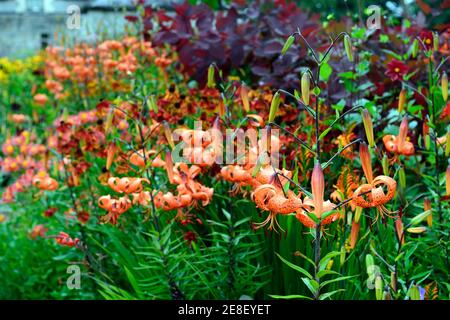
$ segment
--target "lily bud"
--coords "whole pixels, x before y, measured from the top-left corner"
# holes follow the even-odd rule
[[[436,32],[434,32],[433,35],[433,43],[434,51],[438,51],[439,49],[439,34]]]
[[[366,178],[367,179],[367,183],[372,183],[373,179],[373,174],[371,162],[371,156],[367,144],[363,143],[360,143],[360,150],[359,148],[361,164]]]
[[[441,85],[442,95],[445,102],[447,101],[448,97],[448,77],[446,72],[444,71],[442,75],[441,81]]]
[[[152,95],[148,98],[147,103],[147,104],[149,108],[149,110],[155,112],[153,113],[158,113],[158,107],[156,103],[154,95]]]
[[[421,222],[428,217],[432,213],[431,210],[427,210],[417,215],[410,220],[410,225],[415,225]]]
[[[354,221],[355,223],[359,223],[360,217],[361,217],[363,208],[358,206],[357,206],[355,210]]]
[[[277,111],[278,111],[281,100],[280,93],[277,91],[274,95],[272,99],[269,114],[269,122],[273,122],[275,118]]]
[[[419,289],[416,285],[412,285],[414,286],[411,286],[408,292],[408,295],[411,300],[420,300],[420,293]]]
[[[292,45],[295,39],[295,37],[296,36],[293,35],[289,36],[284,45],[282,49],[281,54],[284,55]]]
[[[449,195],[450,195],[450,165],[449,165],[446,170],[446,194]]]
[[[353,62],[354,60],[352,49],[352,44],[351,39],[349,35],[345,35],[344,38],[344,45],[347,57],[350,62]]]
[[[343,266],[344,262],[345,264],[346,252],[344,244],[342,247],[341,245],[340,256],[340,266]]]
[[[445,155],[447,158],[450,154],[450,132],[447,132],[446,135],[446,140],[445,151]]]
[[[404,234],[403,223],[400,217],[398,217],[395,221],[395,227],[398,241],[403,245],[405,240],[404,238]]]
[[[301,79],[301,88],[302,98],[305,105],[309,106],[310,100],[310,77],[309,72],[304,72]]]
[[[391,287],[395,294],[397,291],[397,276],[396,272],[391,272]]]
[[[313,170],[311,182],[312,192],[315,209],[315,213],[316,217],[320,219],[323,211],[324,193],[325,184],[323,172],[320,163],[316,163]]]
[[[382,162],[383,174],[387,176],[389,176],[389,160],[386,154],[384,154],[383,157]]]
[[[107,154],[106,169],[109,170],[111,166],[114,159],[115,153],[116,155],[117,147],[115,143],[111,143],[108,148],[107,150]]]
[[[375,146],[373,128],[373,124],[369,111],[366,109],[365,108],[362,112],[362,117],[367,139],[368,142],[370,147],[374,147]]]
[[[406,187],[406,177],[404,167],[402,167],[404,166],[400,167],[398,174],[399,172],[399,182],[402,189],[405,189]]]
[[[164,122],[163,124],[164,134],[168,143],[172,149],[175,147],[173,139],[172,133],[169,126],[167,122]]]
[[[209,88],[213,88],[215,85],[215,81],[214,76],[215,78],[215,73],[214,66],[212,65],[210,65],[208,69],[207,80],[207,87]]]
[[[432,210],[431,203],[430,199],[428,198],[424,198],[424,211],[430,211]],[[432,227],[432,217],[433,219],[432,212],[427,218],[427,223],[430,228]]]
[[[240,95],[243,105],[245,112],[249,112],[250,108],[250,106],[248,94],[248,90],[246,86],[244,85],[242,85],[240,89]]]
[[[388,290],[384,290],[383,295],[383,300],[392,300],[392,297],[389,291]]]
[[[400,128],[398,138],[398,151],[401,152],[402,152],[406,141],[408,129],[408,121],[406,116],[404,116],[400,125]]]
[[[382,300],[383,298],[383,281],[380,275],[377,275],[375,281],[375,287],[376,299],[378,300]]]
[[[403,112],[405,106],[406,100],[406,93],[407,93],[406,89],[402,89],[399,95],[398,106],[398,112],[401,113]]]
[[[360,229],[360,224],[358,223],[353,222],[352,225],[350,239],[350,248],[355,248],[358,237],[358,236]]]
[[[417,234],[423,233],[427,231],[427,228],[425,227],[411,227],[407,229],[407,232]]]
[[[416,58],[417,55],[419,50],[419,42],[416,38],[413,42],[412,47],[412,57],[415,58]]]
[[[374,270],[375,272],[374,268],[375,264],[373,256],[371,254],[367,254],[366,257],[366,270],[369,277],[373,276]]]

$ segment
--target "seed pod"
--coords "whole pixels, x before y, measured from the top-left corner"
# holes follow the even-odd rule
[[[278,111],[281,100],[280,93],[277,91],[274,95],[272,99],[269,114],[269,122],[273,122],[275,118],[277,111]]]
[[[416,58],[417,55],[419,50],[419,43],[418,39],[416,39],[413,41],[412,48],[412,57],[415,58]]]
[[[441,85],[442,95],[445,102],[447,101],[448,97],[448,77],[446,72],[444,71],[442,75],[441,81]]]
[[[307,71],[303,73],[301,80],[301,88],[302,98],[305,105],[309,106],[310,100],[310,78],[309,71],[308,73]]]
[[[431,203],[430,199],[428,198],[424,198],[424,211],[430,211],[432,210]],[[432,212],[427,218],[427,223],[430,228],[432,227],[432,219],[433,217]]]
[[[411,227],[407,229],[407,232],[417,234],[423,233],[427,231],[427,228],[425,227]]]
[[[398,104],[398,112],[401,113],[403,112],[405,106],[406,100],[406,93],[407,93],[406,89],[402,89],[399,95]]]
[[[345,35],[344,38],[344,45],[347,57],[350,62],[353,62],[354,60],[352,49],[352,44],[351,39],[349,35]]]
[[[377,275],[375,281],[375,287],[376,299],[378,300],[382,300],[383,298],[383,281],[380,275]]]
[[[282,49],[281,53],[283,56],[292,45],[295,39],[294,35],[290,35],[292,36],[289,36],[284,45]]]
[[[374,147],[375,146],[373,128],[373,124],[369,111],[366,109],[365,108],[362,112],[363,123],[364,125],[365,130],[368,143],[370,147]]]
[[[403,165],[402,167],[400,167],[398,174],[399,172],[399,183],[402,189],[405,189],[406,187],[406,177],[404,169]]]
[[[209,88],[213,88],[215,85],[215,79],[214,81],[215,73],[214,66],[212,65],[210,65],[208,69],[207,80],[207,87]]]
[[[434,32],[433,35],[433,43],[434,51],[438,51],[439,49],[439,34],[436,32]]]

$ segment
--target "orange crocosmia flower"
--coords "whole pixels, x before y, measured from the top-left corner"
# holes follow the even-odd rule
[[[387,135],[383,137],[383,141],[386,149],[390,152],[404,155],[408,156],[413,155],[415,151],[414,146],[410,141],[407,141],[408,123],[406,116],[402,120],[400,127],[399,135],[397,136],[391,135]]]
[[[380,175],[373,179],[373,174],[370,154],[367,145],[364,143],[360,143],[360,154],[362,167],[368,183],[359,186],[354,192],[352,202],[357,206],[364,208],[376,207],[380,216],[384,217],[384,214],[389,215],[393,213],[386,209],[384,205],[394,197],[396,190],[396,181],[388,176]],[[384,188],[387,188],[387,193],[385,193]]]

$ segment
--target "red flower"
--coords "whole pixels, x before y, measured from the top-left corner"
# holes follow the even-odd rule
[[[401,80],[403,80],[404,76],[408,71],[408,66],[399,60],[394,59],[388,63],[387,68],[386,75],[389,76],[392,81]]]
[[[184,236],[184,240],[188,242],[188,243],[190,246],[192,242],[196,242],[197,238],[195,233],[191,231],[187,231],[189,232],[186,232]]]
[[[433,46],[433,34],[432,32],[427,30],[423,30],[420,34],[419,37],[423,43],[427,50],[431,50]]]
[[[51,217],[56,213],[57,209],[58,208],[52,207],[44,211],[44,216],[47,217]]]

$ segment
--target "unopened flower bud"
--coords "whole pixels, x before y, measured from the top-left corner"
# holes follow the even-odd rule
[[[315,208],[314,212],[316,217],[320,219],[323,211],[324,193],[325,184],[324,179],[322,168],[320,163],[316,163],[313,170],[311,181],[313,200]]]
[[[373,128],[373,124],[369,111],[366,109],[365,108],[362,112],[362,117],[367,139],[368,142],[370,147],[374,147],[375,146]]]
[[[209,88],[213,88],[215,85],[215,73],[214,66],[212,65],[210,65],[208,69],[207,80],[207,87]]]
[[[347,57],[350,62],[353,62],[354,60],[352,49],[352,44],[351,39],[349,35],[345,35],[344,38],[344,45]]]
[[[406,187],[406,178],[405,171],[403,166],[401,166],[398,173],[399,173],[399,183],[402,189],[405,189]]]
[[[284,45],[282,49],[281,54],[284,55],[292,45],[295,39],[295,37],[296,36],[293,35],[289,36]]]
[[[240,95],[243,105],[245,112],[249,112],[250,108],[250,106],[248,94],[248,90],[246,86],[244,85],[242,85],[240,89]]]
[[[442,75],[441,81],[441,85],[442,95],[445,102],[447,101],[448,97],[448,77],[446,72],[444,71]]]
[[[377,275],[375,279],[375,287],[376,299],[378,300],[382,300],[383,298],[383,281],[381,276],[379,275]]]
[[[407,232],[417,234],[423,233],[427,231],[427,228],[425,227],[411,227],[407,229]]]
[[[438,51],[439,49],[439,34],[436,32],[434,32],[433,35],[433,43],[434,51]]]
[[[301,89],[302,97],[303,101],[306,106],[309,106],[310,100],[310,75],[308,71],[307,71],[303,73],[301,80]]]
[[[416,58],[417,55],[419,50],[419,43],[418,39],[416,39],[413,41],[412,48],[412,57],[415,58]]]
[[[432,210],[431,203],[430,199],[428,198],[424,198],[424,211],[430,211]],[[427,223],[430,228],[432,227],[432,219],[433,217],[432,212],[427,218]]]
[[[279,92],[277,91],[274,95],[272,99],[269,113],[269,117],[268,121],[271,122],[273,122],[275,118],[277,112],[281,101],[281,97]]]
[[[406,96],[407,92],[406,89],[402,89],[399,95],[398,104],[398,112],[401,113],[403,112],[405,106],[406,100]]]

